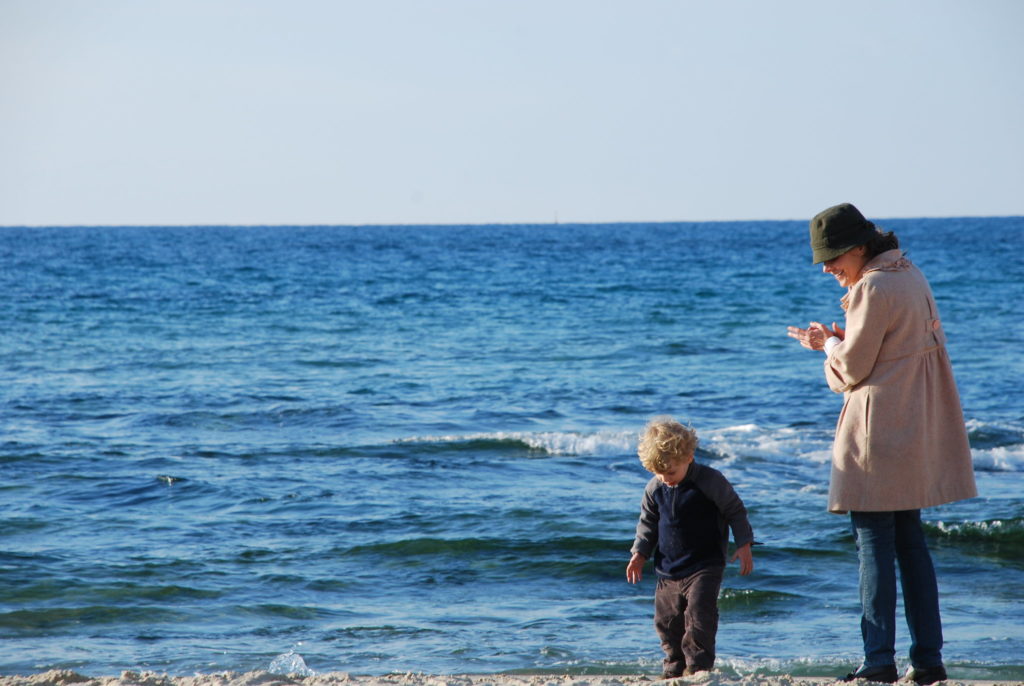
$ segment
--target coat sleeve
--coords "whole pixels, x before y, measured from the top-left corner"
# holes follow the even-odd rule
[[[736,547],[740,547],[754,541],[754,535],[747,515],[747,511],[743,502],[727,479],[719,472],[711,468],[703,467],[696,483],[700,489],[716,506],[732,531]]]
[[[825,375],[830,388],[837,393],[850,391],[868,377],[874,368],[886,333],[889,326],[890,308],[886,295],[871,283],[863,282],[851,289],[847,305],[845,338],[827,357],[824,365]]]
[[[636,537],[630,553],[638,553],[648,560],[652,557],[658,543],[658,532],[659,508],[653,497],[653,492],[650,482],[644,491],[641,503],[641,512],[636,531]]]

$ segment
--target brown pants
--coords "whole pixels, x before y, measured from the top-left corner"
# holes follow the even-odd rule
[[[717,600],[724,573],[723,567],[714,567],[701,570],[688,577],[676,580],[658,579],[655,597],[655,626],[665,653],[663,673],[669,676],[679,676],[688,667],[693,671],[710,670],[714,667],[716,638],[719,616]]]

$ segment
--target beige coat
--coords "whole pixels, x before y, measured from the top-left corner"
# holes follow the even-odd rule
[[[877,256],[866,265],[861,279],[842,300],[846,313],[846,338],[828,354],[824,369],[831,390],[844,393],[844,405],[836,426],[828,508],[830,512],[863,511],[891,511],[919,509],[977,496],[966,428],[938,313],[929,285],[920,270],[895,249]]]

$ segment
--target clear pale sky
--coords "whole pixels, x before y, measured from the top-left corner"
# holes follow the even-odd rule
[[[835,202],[854,201],[868,217],[1024,215],[1024,3],[1019,0],[874,0],[864,1],[669,0],[0,0],[0,225],[93,224],[323,224],[670,221],[733,219],[805,219]]]

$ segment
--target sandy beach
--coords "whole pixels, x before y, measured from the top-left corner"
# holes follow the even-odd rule
[[[787,675],[735,677],[713,672],[671,680],[663,680],[641,675],[509,675],[505,674],[437,675],[410,673],[376,676],[354,675],[343,672],[337,672],[308,676],[273,674],[265,671],[216,673],[174,677],[152,672],[123,672],[120,676],[90,677],[67,670],[53,670],[29,676],[0,676],[0,686],[635,686],[657,684],[676,686],[820,686],[842,683],[833,678],[821,677],[795,677]],[[952,686],[1024,686],[1024,681],[970,681],[950,680],[942,683]]]

